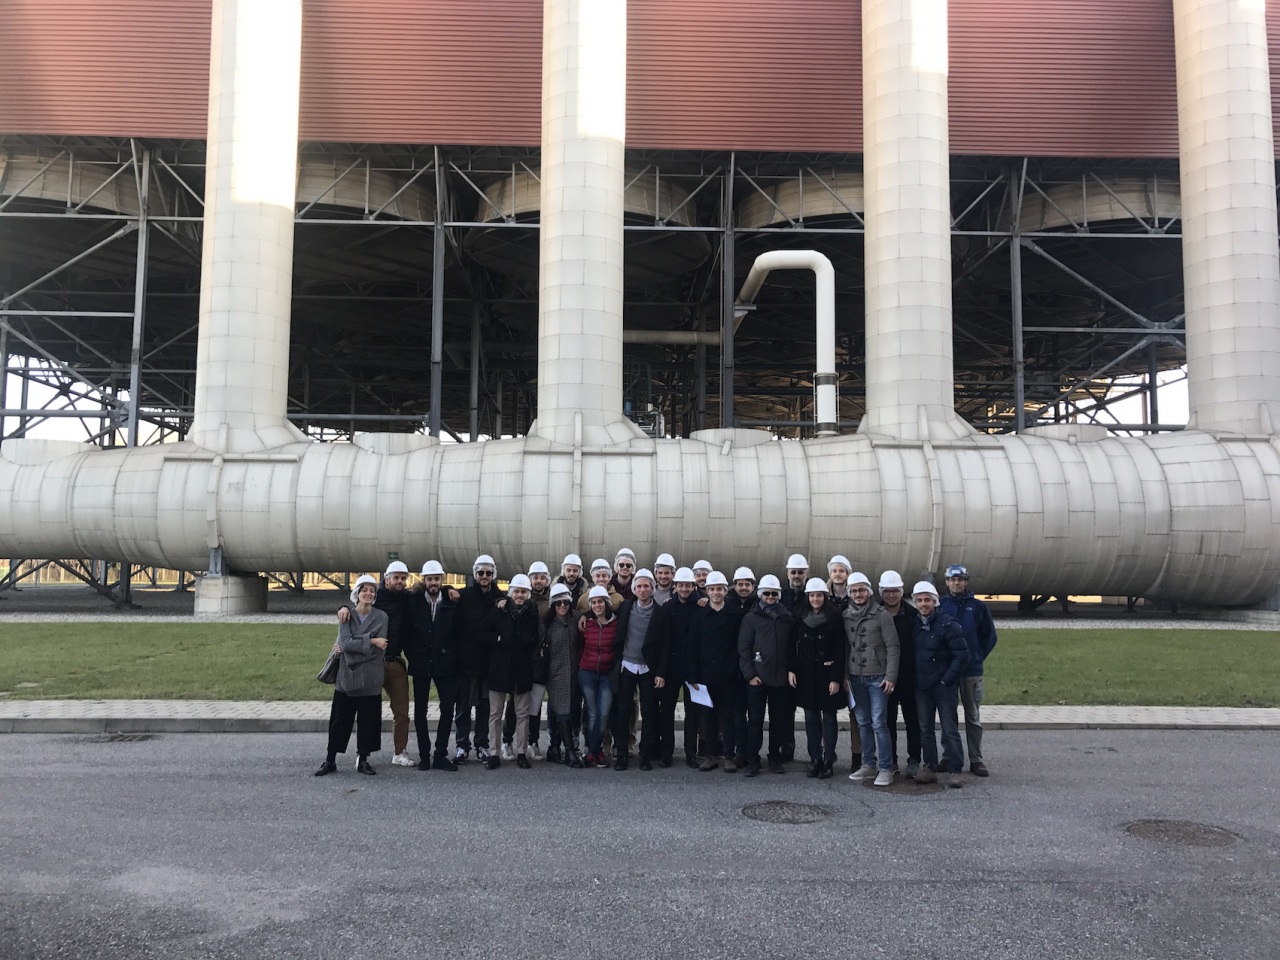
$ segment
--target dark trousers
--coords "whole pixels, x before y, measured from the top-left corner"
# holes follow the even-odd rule
[[[328,735],[328,757],[347,751],[353,727],[358,721],[357,734],[357,754],[364,758],[381,749],[381,694],[365,696],[350,696],[335,689],[333,696]]]
[[[908,762],[919,762],[921,758],[921,734],[915,692],[915,681],[913,676],[900,676],[899,682],[889,699],[888,708],[888,720],[893,746],[893,763],[897,765],[899,759],[897,743],[897,723],[900,707],[906,738]]]
[[[762,684],[754,686],[747,684],[747,739],[744,754],[748,762],[759,760],[759,755],[763,747],[766,709],[768,714],[769,736],[769,760],[782,760],[781,754],[783,738],[779,723],[784,707],[785,687]]]
[[[917,689],[916,695],[919,724],[923,750],[923,761],[932,771],[960,773],[963,768],[963,752],[958,727],[958,686],[939,683],[925,689]],[[937,742],[934,730],[935,714],[941,727],[944,761],[946,765],[946,771],[939,767]]]
[[[613,730],[615,755],[622,757],[627,756],[630,736],[631,716],[634,695],[638,690],[642,725],[639,746],[639,756],[641,760],[657,758],[659,745],[658,728],[659,704],[658,691],[654,686],[654,675],[652,671],[637,675],[622,668],[618,694],[614,701],[615,713]]]
[[[697,741],[700,724],[699,707],[691,702],[688,691],[683,682],[674,682],[671,678],[667,678],[664,688],[657,692],[659,724],[658,735],[658,756],[662,759],[670,761],[674,758],[675,740],[675,710],[682,691],[685,703],[685,717],[682,737],[683,749],[686,757],[693,757],[697,755]]]
[[[833,765],[835,761],[835,756],[838,739],[838,714],[836,710],[816,710],[805,708],[804,715],[808,752],[812,762]]]
[[[434,757],[445,757],[455,716],[457,678],[449,677],[413,676],[414,705],[413,720],[420,760],[432,755],[429,723],[427,717],[431,684],[435,683],[439,708]]]
[[[538,742],[540,734],[540,721],[542,709],[542,701],[535,703],[531,701],[529,705],[528,730],[528,744],[534,744]],[[503,736],[503,743],[509,745],[514,741],[516,725],[516,718],[514,704],[514,699],[507,699],[504,715]]]
[[[455,714],[455,745],[465,751],[471,750],[472,714],[473,708],[475,715],[475,747],[489,749],[489,701],[487,684],[481,678],[467,677],[459,677],[458,682],[458,693]]]
[[[777,722],[779,727],[781,759],[788,761],[794,758],[795,752],[795,718],[797,707],[797,691],[788,685],[783,688],[783,700]],[[773,735],[773,722],[772,718],[770,724],[771,740]]]
[[[740,756],[746,751],[746,697],[744,684],[739,680],[725,684],[708,684],[707,689],[712,702],[711,709],[703,708],[705,747],[709,756],[732,758]]]

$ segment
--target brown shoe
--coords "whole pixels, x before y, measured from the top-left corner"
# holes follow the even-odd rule
[[[915,778],[916,784],[933,784],[938,782],[938,776],[937,772],[922,764]]]
[[[723,770],[727,773],[736,773],[738,770],[738,766],[733,758],[726,758],[723,763]]]
[[[697,768],[700,772],[708,772],[717,768],[720,765],[718,759],[711,757],[706,757]]]

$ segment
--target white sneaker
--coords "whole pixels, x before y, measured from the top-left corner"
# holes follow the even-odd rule
[[[476,747],[476,758],[478,762],[485,763],[490,759],[491,754],[488,748],[484,747]]]
[[[860,781],[871,778],[876,775],[876,769],[868,764],[863,764],[855,771],[849,775],[849,780]]]
[[[416,765],[416,761],[409,756],[406,752],[394,754],[392,762],[395,765],[408,767]]]
[[[511,761],[515,759],[514,753],[511,744],[503,743],[501,750],[501,758],[506,761]]]
[[[543,760],[543,753],[537,743],[529,745],[527,752],[530,760]]]
[[[893,781],[893,774],[891,770],[880,770],[877,774],[874,781],[874,786],[882,787],[891,785]]]

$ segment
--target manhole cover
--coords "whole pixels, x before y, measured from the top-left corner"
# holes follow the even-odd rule
[[[1190,846],[1215,847],[1232,845],[1240,839],[1237,835],[1225,829],[1211,825],[1188,821],[1156,819],[1134,821],[1123,828],[1131,835],[1153,840]]]
[[[761,822],[783,824],[809,824],[825,820],[829,815],[829,811],[822,806],[784,801],[767,801],[746,806],[742,811],[744,816]]]
[[[74,742],[93,744],[122,743],[148,742],[156,737],[152,734],[140,733],[135,734],[125,733],[107,733],[76,738]]]

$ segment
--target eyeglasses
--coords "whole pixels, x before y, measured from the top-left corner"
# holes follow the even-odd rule
[[[475,576],[478,578],[484,577],[491,578],[495,575],[495,571],[491,570],[479,570],[475,572]]]

